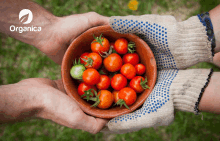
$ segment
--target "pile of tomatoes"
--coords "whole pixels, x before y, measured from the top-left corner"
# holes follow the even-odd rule
[[[75,79],[79,80],[78,93],[82,98],[88,101],[94,101],[93,107],[98,107],[102,109],[106,109],[112,106],[113,102],[116,105],[120,105],[120,107],[123,105],[129,109],[128,105],[129,106],[135,102],[137,98],[137,93],[141,93],[145,89],[149,88],[146,83],[147,83],[147,79],[142,76],[145,72],[146,68],[143,64],[139,63],[139,55],[135,51],[135,43],[130,43],[124,38],[120,38],[115,41],[110,43],[106,38],[101,35],[98,37],[94,36],[94,40],[91,44],[91,48],[92,52],[86,52],[81,55],[78,61],[75,60],[75,64],[73,66],[70,71],[71,76]]]

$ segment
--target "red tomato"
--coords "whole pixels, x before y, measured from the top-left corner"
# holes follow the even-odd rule
[[[104,65],[107,70],[111,72],[114,72],[120,70],[120,69],[122,65],[123,64],[122,59],[118,54],[114,53],[110,54],[107,58],[105,58],[103,62],[104,62]]]
[[[131,64],[129,63],[127,63],[122,66],[120,71],[122,75],[123,74],[127,79],[131,79],[136,76],[136,71],[135,67]]]
[[[99,83],[100,79],[100,75],[96,69],[90,68],[88,69],[87,69],[83,72],[83,76],[82,77],[84,82],[88,84],[89,85],[94,85],[98,83]]]
[[[122,54],[126,54],[128,51],[128,41],[127,40],[123,38],[120,38],[116,40],[115,43],[114,49],[115,49],[117,53]]]
[[[110,87],[110,78],[106,75],[100,75],[100,80],[98,84],[96,84],[97,88],[101,90],[105,90],[108,89],[109,85]]]
[[[136,91],[138,93],[140,93],[144,91],[144,89],[149,88],[146,84],[147,83],[147,79],[146,81],[142,76],[137,76],[135,77],[130,81],[129,86],[130,87]]]
[[[97,53],[96,53],[92,52],[94,53],[90,53],[87,55],[87,59],[83,59],[87,61],[84,61],[84,64],[86,68],[90,68],[99,69],[102,64],[102,57]]]
[[[146,69],[146,67],[142,64],[138,64],[136,65],[135,66],[135,67],[137,75],[143,75],[145,73]]]
[[[95,86],[91,86],[83,82],[79,84],[81,85],[78,86],[78,93],[81,97],[85,92],[86,91],[90,89],[94,89],[96,91],[97,90]],[[94,92],[92,90],[92,92],[94,96]],[[84,98],[84,97],[83,96],[83,98]]]
[[[111,84],[112,88],[116,90],[120,90],[126,86],[127,84],[127,79],[121,74],[117,74],[113,76],[111,80]]]
[[[118,103],[117,102],[119,99],[119,95],[118,97],[119,91],[114,90],[112,93],[114,98],[114,103]]]
[[[136,92],[131,88],[127,87],[124,88],[120,90],[118,96],[119,94],[119,99],[123,99],[125,102],[127,106],[129,106],[133,104],[136,100],[137,96]]]
[[[87,52],[83,53],[80,57],[80,61],[82,65],[83,64],[85,63],[83,60],[83,59],[87,59],[87,57],[89,53]]]
[[[139,57],[137,53],[128,53],[124,55],[123,58],[123,63],[129,63],[135,66],[136,65],[139,63]]]
[[[95,37],[95,41],[94,39],[93,42],[91,44],[91,48],[92,52],[100,53],[103,54],[103,52],[108,52],[110,47],[110,43],[109,43],[108,39],[105,38],[100,36],[101,37]]]
[[[114,97],[113,99],[113,95],[110,91],[106,90],[102,90],[98,92],[99,99],[100,101],[98,105],[99,108],[104,109],[108,108],[112,105]]]

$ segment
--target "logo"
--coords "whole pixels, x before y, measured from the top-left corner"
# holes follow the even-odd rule
[[[32,12],[28,9],[24,9],[20,11],[19,16],[19,21],[23,24],[28,24],[33,20],[33,16]]]
[[[33,18],[33,16],[32,12],[28,9],[24,9],[20,11],[19,14],[18,18],[20,22],[24,25],[27,25],[32,22]],[[41,27],[37,27],[32,25],[33,26],[22,26],[18,27],[14,25],[11,25],[9,29],[10,29],[11,32],[15,32],[14,31],[21,33],[29,31],[31,32],[33,31],[38,32],[36,31],[41,31]]]

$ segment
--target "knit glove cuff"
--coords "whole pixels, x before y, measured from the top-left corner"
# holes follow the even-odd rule
[[[181,22],[177,22],[173,16],[149,15],[144,15],[140,16],[114,16],[110,18],[110,24],[113,29],[117,32],[122,33],[135,33],[142,37],[150,46],[155,56],[159,69],[177,68],[179,69],[186,68],[195,64],[199,62],[212,62],[212,49],[211,45],[212,43],[208,38],[206,30],[206,27],[200,20],[197,16],[194,16],[185,21]],[[163,60],[167,58],[167,60]]]
[[[193,112],[196,114],[198,114],[199,110],[198,111],[198,106],[203,93],[208,84],[213,71],[209,69],[192,69],[190,70],[179,70],[178,74],[174,80],[170,88],[171,96],[172,94],[173,100],[174,108],[178,110],[184,111]]]

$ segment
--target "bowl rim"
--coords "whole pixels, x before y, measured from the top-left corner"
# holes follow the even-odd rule
[[[79,106],[82,110],[83,111],[88,114],[95,117],[110,119],[121,115],[129,113],[135,110],[143,104],[153,90],[154,87],[156,82],[157,76],[157,67],[154,55],[148,44],[146,42],[136,35],[131,33],[127,33],[123,35],[128,35],[137,38],[141,42],[147,46],[147,51],[150,52],[151,62],[154,64],[153,71],[154,72],[152,78],[153,84],[148,93],[144,98],[145,99],[141,99],[135,106],[131,106],[130,109],[124,108],[118,113],[113,115],[103,115],[99,113],[98,115],[97,110],[93,110],[93,108],[87,108],[80,103],[71,93],[66,84],[67,83],[64,77],[65,73],[65,65],[63,64],[67,63],[67,55],[69,51],[73,46],[73,44],[79,40],[80,41],[83,36],[88,32],[99,29],[100,28],[109,28],[113,31],[116,32],[109,26],[111,25],[101,25],[103,26],[99,26],[91,28],[87,30],[74,39],[68,47],[66,51],[62,60],[61,69],[61,77],[64,88],[68,96],[70,96]],[[99,110],[104,110],[102,109],[101,109]]]

